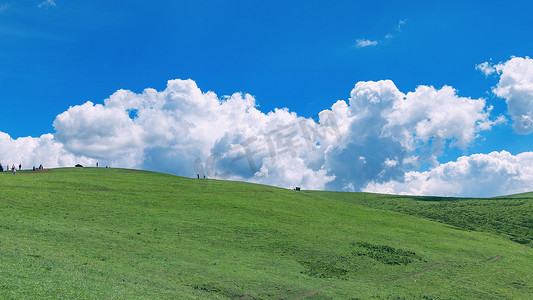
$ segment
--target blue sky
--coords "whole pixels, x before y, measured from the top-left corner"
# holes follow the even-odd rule
[[[57,116],[72,107],[89,101],[100,104],[118,89],[126,89],[140,94],[146,87],[164,91],[170,79],[193,79],[203,92],[212,91],[221,96],[241,92],[253,95],[262,113],[285,107],[303,117],[310,117],[331,106],[337,99],[347,100],[356,83],[362,81],[392,80],[400,92],[409,93],[422,84],[440,89],[445,85],[452,86],[460,97],[485,98],[488,105],[494,106],[491,116],[507,115],[506,101],[490,91],[498,82],[498,76],[486,76],[475,67],[484,62],[500,63],[512,58],[532,56],[533,5],[532,1],[401,1],[212,1],[73,1],[53,0],[19,1],[0,0],[0,100],[3,108],[0,113],[0,130],[16,138],[56,132],[53,123]],[[531,150],[533,135],[516,134],[509,122],[494,126],[464,148],[445,149],[439,156],[440,163],[456,160],[459,156],[505,150],[514,155]],[[371,41],[370,46],[358,47],[358,41]],[[425,170],[428,165],[423,163],[420,170]]]

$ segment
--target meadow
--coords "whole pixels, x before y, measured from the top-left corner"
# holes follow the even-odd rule
[[[490,198],[459,198],[416,196],[400,196],[363,193],[327,192],[319,191],[309,191],[309,193],[327,198],[383,210],[393,211],[424,218],[451,225],[457,228],[474,231],[491,232],[527,246],[533,246],[533,193],[520,194]]]
[[[256,184],[205,179],[193,179],[146,171],[98,168],[62,168],[39,173],[28,171],[0,174],[0,297],[4,299],[36,298],[93,299],[165,298],[186,299],[500,299],[528,299],[533,293],[533,251],[527,248],[531,245],[531,196],[484,199],[460,199],[422,198],[358,193],[300,192]]]

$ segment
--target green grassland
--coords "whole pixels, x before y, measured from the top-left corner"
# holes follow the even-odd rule
[[[533,246],[533,193],[528,193],[492,198],[458,198],[415,196],[400,196],[379,194],[313,191],[305,191],[308,193],[326,198],[383,210],[393,211],[425,218],[454,226],[461,229],[494,233],[505,237],[513,241],[529,246]]]
[[[531,242],[531,226],[507,233],[496,224],[481,226],[469,216],[493,210],[482,205],[468,205],[470,200],[421,199],[357,193],[349,194],[335,193],[301,192],[247,183],[185,178],[159,173],[120,169],[66,168],[36,174],[32,172],[0,173],[0,298],[97,298],[114,299],[137,298],[216,299],[476,299],[528,299],[533,293],[533,252],[526,248]],[[500,223],[518,224],[532,215],[531,200],[526,197],[476,200],[502,203]],[[428,208],[417,204],[424,201],[442,203],[445,211],[461,212],[461,208],[449,203],[464,202],[468,215],[463,223],[426,215],[421,210]],[[391,209],[395,198],[405,209]],[[383,206],[372,206],[371,201],[384,202]],[[516,205],[504,206],[510,201],[518,201]],[[487,218],[497,215],[488,213]]]

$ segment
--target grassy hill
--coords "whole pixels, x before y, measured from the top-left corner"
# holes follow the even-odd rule
[[[494,198],[529,198],[529,199],[533,198],[533,192],[525,192],[527,193],[523,193],[517,194],[504,196],[496,197]]]
[[[506,298],[527,299],[533,292],[532,251],[496,230],[467,230],[449,222],[415,213],[369,206],[368,201],[386,196],[353,193],[348,198],[343,194],[293,191],[267,186],[236,182],[191,179],[157,173],[122,169],[68,168],[39,173],[25,172],[0,174],[0,298],[107,298],[288,299],[384,299],[423,299]],[[531,205],[515,210],[528,209],[531,216]],[[398,201],[413,201],[398,197]],[[508,199],[494,200],[503,203]],[[356,200],[364,196],[366,201]]]
[[[491,198],[460,198],[416,196],[402,196],[379,194],[313,191],[305,191],[308,193],[326,198],[383,210],[393,211],[420,217],[451,225],[461,229],[494,233],[527,246],[533,246],[533,193],[528,193]]]

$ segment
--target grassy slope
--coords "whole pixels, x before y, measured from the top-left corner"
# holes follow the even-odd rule
[[[515,194],[511,195],[496,197],[494,198],[533,198],[533,192],[527,192],[525,193]]]
[[[453,198],[418,196],[401,196],[378,194],[313,191],[305,191],[311,194],[326,198],[369,207],[402,213],[422,217],[447,224],[463,229],[494,233],[527,246],[533,246],[533,193],[529,193],[493,198]]]
[[[309,194],[265,186],[234,182],[189,179],[163,174],[128,170],[80,168],[76,169],[58,169],[40,174],[0,174],[0,298],[62,297],[67,298],[126,298],[139,297],[162,298],[267,298],[294,299],[318,291],[308,298],[466,298],[527,298],[533,291],[531,264],[533,251],[524,251],[524,246],[492,234],[460,230],[441,224],[409,215],[375,209]],[[412,262],[405,265],[390,265],[367,253],[370,248],[361,250],[362,242],[383,249],[394,249],[406,256],[416,253]],[[403,279],[436,263],[451,261],[458,263],[441,265],[426,273]],[[375,253],[397,259],[387,251]],[[492,262],[483,262],[499,255],[504,257]]]

